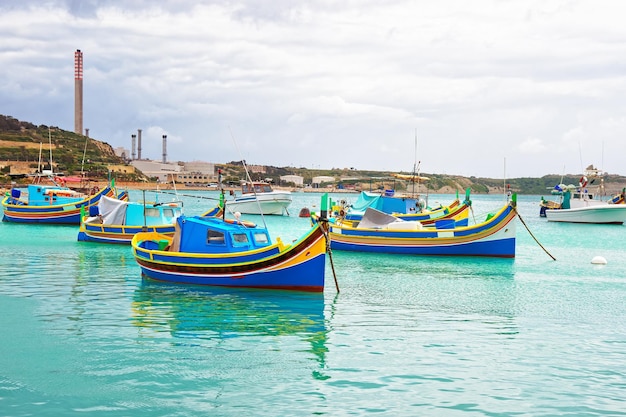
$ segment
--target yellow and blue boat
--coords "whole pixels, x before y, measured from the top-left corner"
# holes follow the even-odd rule
[[[173,236],[175,231],[174,225],[176,218],[182,215],[182,202],[178,201],[166,202],[135,202],[123,201],[103,196],[97,206],[92,206],[90,214],[83,215],[78,235],[78,241],[84,241],[100,243],[123,244],[129,245],[134,235],[140,232],[156,232],[166,235]]]
[[[95,206],[103,195],[123,199],[128,199],[126,191],[116,195],[115,187],[108,185],[102,189],[93,188],[90,193],[83,193],[63,186],[53,185],[29,184],[26,189],[14,188],[6,194],[2,201],[4,212],[3,221],[7,222],[26,223],[71,224],[80,224],[81,210],[89,210],[90,206]]]
[[[298,240],[289,245],[284,244],[279,238],[273,243],[267,229],[248,222],[217,217],[181,216],[176,219],[176,231],[173,237],[153,232],[137,233],[131,241],[134,257],[142,271],[143,276],[152,280],[180,284],[290,290],[322,292],[324,288],[327,241],[325,227],[327,223],[320,222],[314,226]]]
[[[468,216],[471,208],[470,191],[467,188],[465,198],[462,202],[457,195],[455,199],[450,205],[439,205],[435,207],[428,207],[423,199],[418,196],[404,195],[398,195],[392,190],[388,190],[383,193],[377,193],[362,191],[356,202],[350,205],[344,200],[337,202],[331,202],[331,216],[346,222],[358,223],[368,209],[374,209],[401,219],[411,221],[419,221],[424,225],[431,224],[438,220],[449,219],[454,219],[459,227],[468,225]]]
[[[332,249],[347,251],[444,256],[478,256],[511,258],[515,257],[516,226],[514,220],[516,216],[516,194],[496,214],[490,214],[484,222],[466,226],[459,226],[451,219],[439,220],[430,226],[425,226],[418,222],[398,219],[380,212],[369,215],[368,210],[358,224],[338,220],[330,224],[329,235]]]

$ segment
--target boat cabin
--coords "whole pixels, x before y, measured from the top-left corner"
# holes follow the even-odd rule
[[[246,226],[235,220],[205,217],[190,217],[180,216],[176,222],[176,232],[170,250],[178,252],[199,253],[235,253],[254,250],[272,245],[269,234],[266,229],[250,225]]]
[[[57,205],[66,204],[76,202],[85,198],[83,194],[65,187],[55,186],[50,186],[35,184],[29,184],[26,191],[27,202],[22,201],[22,203],[34,206]],[[13,189],[12,194],[13,199],[17,200],[22,196],[20,190],[16,189]],[[20,201],[12,201],[11,204],[20,204]]]
[[[242,185],[242,194],[246,194],[257,193],[255,194],[264,193],[268,193],[273,191],[273,190],[270,184],[265,182],[253,182],[255,183],[244,182]]]
[[[108,225],[122,225],[131,226],[144,225],[149,226],[172,225],[177,217],[182,216],[182,202],[146,203],[124,201],[106,196],[102,196],[97,206],[90,207],[90,217],[84,222],[89,223],[97,222]]]

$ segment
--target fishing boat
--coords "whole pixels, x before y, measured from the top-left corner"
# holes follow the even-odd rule
[[[418,221],[407,221],[379,212],[371,217],[367,211],[363,219],[354,227],[351,222],[336,221],[330,224],[329,236],[331,241],[331,249],[348,251],[421,255],[454,256],[477,256],[515,258],[516,225],[514,220],[516,216],[516,194],[513,194],[508,202],[495,213],[488,215],[485,221],[473,225],[458,226],[450,219],[436,221],[433,226],[425,227]],[[322,207],[326,206],[322,199]]]
[[[384,193],[361,192],[355,204],[348,204],[345,199],[338,202],[331,202],[331,217],[339,218],[345,222],[351,221],[355,227],[368,209],[373,209],[390,215],[403,220],[414,221],[419,221],[424,225],[432,224],[437,220],[454,219],[459,227],[468,225],[468,216],[471,208],[470,189],[466,189],[465,199],[461,202],[458,193],[454,201],[447,206],[427,207],[425,201],[418,196],[398,195],[388,191]]]
[[[91,189],[89,193],[83,193],[64,186],[56,185],[29,184],[26,189],[14,188],[7,192],[2,201],[4,212],[3,221],[7,222],[28,223],[75,224],[80,224],[81,210],[88,210],[90,206],[95,206],[102,196],[106,196],[127,199],[128,195],[124,192],[118,194],[112,185],[108,185],[102,189],[95,187]]]
[[[97,206],[92,206],[91,213],[82,216],[78,237],[78,241],[84,241],[101,243],[130,244],[134,235],[140,232],[156,232],[164,235],[173,236],[175,230],[174,225],[176,218],[182,215],[182,202],[178,201],[166,202],[135,202],[123,201],[104,196],[99,201]]]
[[[238,212],[242,214],[256,214],[279,215],[288,214],[288,208],[292,201],[291,191],[274,190],[269,183],[262,181],[255,182],[243,181],[241,187],[241,194],[227,201],[227,206],[234,212]]]
[[[598,197],[603,191],[603,182],[602,173],[590,166],[585,171],[579,182],[578,186],[572,184],[566,185],[561,183],[555,186],[552,193],[557,196],[557,200],[547,200],[542,197],[540,204],[540,217],[546,217],[548,221],[555,222],[598,224],[623,224],[626,220],[626,205],[623,198],[623,192],[606,201]]]
[[[322,292],[324,288],[325,262],[327,244],[325,222],[318,223],[299,239],[288,246],[279,238],[273,243],[267,228],[237,219],[196,216],[192,217],[182,216],[176,219],[174,237],[154,232],[136,233],[131,242],[134,256],[142,271],[143,275],[149,279],[170,283],[230,287],[294,290],[313,292]]]

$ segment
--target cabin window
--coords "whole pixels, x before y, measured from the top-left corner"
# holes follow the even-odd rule
[[[255,243],[260,244],[267,244],[269,241],[267,234],[260,232],[256,233],[254,233],[254,239]]]
[[[247,184],[244,184],[242,187],[242,193],[246,193],[250,192],[250,191]]]
[[[271,192],[272,190],[270,186],[268,185],[264,185],[263,188],[263,192]]]
[[[261,186],[259,185],[255,185],[254,189],[256,193],[260,193],[262,190],[261,191]]]
[[[148,217],[160,217],[160,213],[158,209],[154,208],[146,208],[145,211],[145,216]]]
[[[225,243],[224,234],[224,233],[218,231],[212,230],[208,230],[207,235],[207,243],[213,245],[218,244],[222,245]]]
[[[234,243],[247,243],[249,242],[247,234],[243,233],[233,233],[232,235]]]
[[[167,218],[174,217],[174,210],[170,208],[166,208],[164,209],[163,210],[163,215]]]

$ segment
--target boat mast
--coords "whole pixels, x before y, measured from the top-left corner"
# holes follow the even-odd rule
[[[88,137],[86,137],[85,143],[83,156],[81,166],[81,176],[84,180],[84,166],[86,154],[86,150],[88,141]]]
[[[253,183],[250,175],[245,161],[243,158],[233,134],[229,126],[229,129],[231,136],[239,155],[247,178],[254,194],[264,227],[267,228],[267,226],[261,205]]]
[[[49,157],[50,164],[50,168],[51,176],[53,176],[54,175],[53,168],[52,150],[51,137],[50,127],[48,127],[49,137],[49,147],[50,159]]]
[[[418,144],[417,139],[417,127],[415,130],[414,157],[413,173],[412,184],[412,198],[415,198],[416,190],[416,184],[419,192],[419,171],[417,159],[417,148]]]
[[[38,173],[41,174],[41,168],[42,150],[42,142],[40,142],[39,158],[38,163]]]

